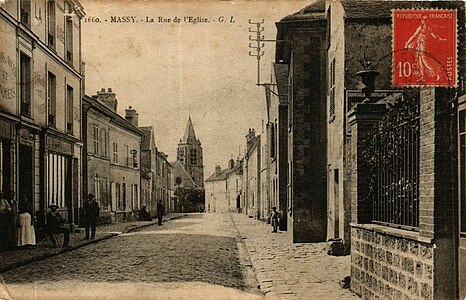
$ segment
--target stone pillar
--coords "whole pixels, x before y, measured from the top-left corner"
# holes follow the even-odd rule
[[[351,219],[352,223],[366,223],[371,221],[372,215],[372,201],[366,197],[369,190],[369,179],[370,175],[368,171],[368,165],[361,155],[361,152],[370,133],[375,124],[381,120],[387,110],[386,105],[382,104],[359,103],[349,112],[348,117],[351,130],[351,167],[352,172],[351,177]]]

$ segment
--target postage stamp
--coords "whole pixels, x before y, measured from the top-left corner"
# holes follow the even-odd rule
[[[456,10],[420,9],[416,10],[392,10],[392,17],[393,39],[392,44],[393,49],[392,81],[394,86],[399,87],[416,87],[424,86],[447,87],[455,87],[457,83],[457,15]]]

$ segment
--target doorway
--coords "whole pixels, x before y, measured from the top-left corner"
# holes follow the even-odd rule
[[[33,182],[34,177],[33,176],[34,163],[33,156],[33,147],[31,146],[21,144],[19,147],[19,152],[18,163],[19,161],[18,179],[19,201],[26,201],[27,207],[34,209],[33,188],[34,187]]]

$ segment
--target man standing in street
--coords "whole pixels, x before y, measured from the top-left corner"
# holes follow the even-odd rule
[[[95,196],[91,193],[89,193],[88,198],[83,207],[83,218],[85,226],[85,234],[86,232],[85,240],[89,239],[89,228],[91,228],[91,234],[90,238],[93,239],[95,238],[96,228],[98,218],[100,210],[98,204],[95,200]]]
[[[162,202],[162,200],[159,200],[158,204],[157,205],[157,214],[158,222],[158,226],[161,226],[162,224],[162,219],[165,211],[164,210],[164,206]]]

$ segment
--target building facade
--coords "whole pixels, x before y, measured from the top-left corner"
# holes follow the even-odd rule
[[[242,173],[243,169],[242,162],[239,158],[237,160],[229,159],[228,166],[226,169],[221,169],[220,165],[216,165],[215,172],[208,177],[205,182],[205,187],[206,211],[209,212],[216,213],[240,212],[241,206],[242,182]]]
[[[126,114],[124,118],[117,113],[117,101],[115,93],[109,88],[106,92],[105,88],[92,97],[84,97],[83,108],[83,117],[85,121],[83,125],[85,148],[87,155],[87,163],[83,167],[85,194],[93,192],[100,206],[102,222],[118,222],[137,219],[137,212],[141,206],[141,151],[140,146],[143,133],[138,127],[138,113],[131,107],[125,110]]]
[[[28,206],[36,215],[39,227],[44,225],[44,217],[49,205],[56,203],[69,224],[77,223],[77,213],[80,206],[81,190],[81,159],[82,155],[81,134],[81,85],[82,81],[81,44],[81,20],[85,14],[79,1],[3,1],[0,6],[0,31],[2,35],[2,45],[0,53],[1,88],[0,102],[0,189],[7,197],[11,192],[22,203]]]
[[[241,206],[242,212],[250,217],[260,219],[261,217],[260,197],[261,193],[261,141],[261,136],[256,136],[254,129],[249,129],[246,138],[246,148],[243,165],[243,194]]]
[[[326,54],[325,47],[327,22],[325,16],[325,1],[319,1],[294,14],[286,17],[276,23],[277,29],[277,39],[285,42],[277,43],[275,59],[275,63],[283,63],[288,65],[288,175],[287,191],[288,205],[287,227],[293,242],[319,242],[327,240],[327,144],[326,127],[327,121],[325,96],[326,92]]]

